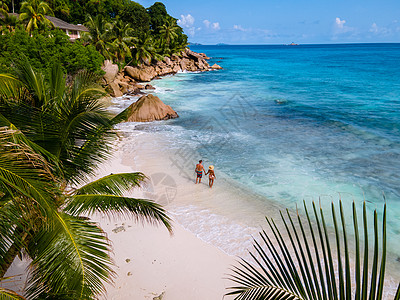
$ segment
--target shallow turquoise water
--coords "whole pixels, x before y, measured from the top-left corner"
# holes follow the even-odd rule
[[[211,63],[218,62],[225,70],[195,74],[184,73],[154,82],[162,100],[173,107],[179,114],[181,118],[167,122],[169,134],[174,135],[182,148],[186,145],[194,146],[208,164],[213,163],[220,170],[246,185],[249,189],[274,201],[278,201],[292,208],[304,200],[321,199],[323,205],[340,198],[344,200],[361,202],[366,198],[370,209],[381,209],[385,195],[389,208],[388,222],[390,235],[400,241],[400,50],[400,44],[358,44],[353,45],[267,46],[196,46],[191,49],[212,56]]]

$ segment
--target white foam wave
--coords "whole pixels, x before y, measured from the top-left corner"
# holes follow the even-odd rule
[[[259,229],[254,227],[248,227],[229,219],[228,218],[214,213],[207,209],[201,209],[193,205],[187,206],[173,207],[168,210],[173,214],[175,219],[185,228],[196,235],[199,238],[208,243],[218,247],[227,254],[244,258],[251,258],[246,250],[252,248],[252,236],[256,235],[259,231]]]

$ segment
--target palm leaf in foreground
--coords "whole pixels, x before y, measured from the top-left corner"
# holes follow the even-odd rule
[[[29,255],[34,258],[31,267],[31,272],[28,283],[28,288],[27,292],[30,297],[42,299],[43,295],[53,295],[58,297],[62,295],[68,295],[72,299],[92,299],[93,295],[104,292],[103,282],[109,282],[113,272],[111,268],[112,264],[110,257],[108,254],[111,251],[109,243],[103,231],[91,221],[60,213],[60,222],[49,228],[44,228],[42,232],[38,233],[31,242],[36,247],[32,247],[34,252]],[[43,285],[43,281],[47,284]]]
[[[95,181],[91,182],[80,188],[76,190],[75,195],[91,194],[106,194],[121,195],[125,192],[131,190],[136,187],[140,187],[141,182],[147,177],[143,173],[137,172],[139,173],[125,173],[111,174],[103,177]]]
[[[124,215],[131,216],[137,220],[145,221],[151,224],[162,224],[172,233],[172,227],[170,223],[170,219],[161,205],[149,200],[103,194],[87,194],[85,195],[79,195],[73,196],[70,202],[67,206],[65,210],[66,211],[73,215],[88,214],[92,214],[96,212],[100,212],[109,215],[115,216],[120,216]]]
[[[368,226],[365,202],[363,208],[363,222],[364,246],[363,253],[360,249],[360,241],[355,202],[353,202],[354,260],[350,260],[350,250],[342,202],[339,201],[339,213],[340,217],[336,217],[336,209],[332,202],[332,218],[335,231],[331,234],[326,224],[322,208],[318,211],[314,202],[313,207],[315,222],[312,222],[305,203],[304,205],[307,221],[303,223],[299,215],[297,215],[298,226],[295,225],[294,220],[287,209],[287,219],[281,214],[285,230],[279,230],[274,221],[266,218],[272,234],[263,231],[259,233],[265,248],[261,243],[254,239],[255,254],[250,252],[255,264],[243,260],[239,262],[240,266],[234,268],[230,279],[238,285],[228,288],[232,291],[226,295],[235,295],[237,299],[243,300],[270,299],[359,299],[379,300],[383,299],[384,280],[386,261],[386,203],[384,207],[381,241],[378,234],[378,219],[376,209],[374,213],[374,249],[372,257],[368,255],[369,246],[368,241]],[[400,282],[394,300],[400,300]],[[368,270],[371,262],[372,269]],[[354,261],[354,268],[350,267]]]
[[[13,291],[2,287],[0,287],[0,300],[24,300],[25,298]],[[2,281],[12,280],[12,277],[2,277],[4,278],[0,278],[0,285]]]

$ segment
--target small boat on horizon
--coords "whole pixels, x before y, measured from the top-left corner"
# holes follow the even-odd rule
[[[293,42],[287,45],[292,46],[294,46],[299,45]]]

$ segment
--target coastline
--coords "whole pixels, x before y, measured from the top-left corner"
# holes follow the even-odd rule
[[[208,186],[204,184],[196,186],[193,182],[181,184],[187,178],[176,178],[176,194],[169,204],[165,203],[166,199],[162,197],[166,194],[165,185],[154,185],[151,178],[160,171],[164,171],[166,176],[173,176],[178,171],[173,167],[168,167],[168,158],[164,155],[156,155],[164,148],[154,134],[141,133],[128,136],[122,130],[122,135],[116,144],[113,157],[100,167],[99,177],[114,172],[126,172],[139,171],[145,173],[150,179],[144,187],[133,192],[132,196],[152,199],[163,205],[173,219],[174,235],[170,236],[166,228],[137,223],[133,220],[123,217],[112,220],[100,215],[93,217],[105,231],[113,246],[113,258],[115,262],[116,277],[113,284],[106,285],[107,294],[102,299],[154,299],[163,294],[163,299],[222,299],[226,289],[232,283],[225,279],[230,267],[235,264],[236,258],[207,243],[185,228],[177,220],[177,215],[170,211],[174,201],[181,202],[186,202],[185,195],[199,192],[197,188],[203,189],[205,193],[209,192]],[[193,198],[195,202],[203,197]]]
[[[278,211],[285,207],[271,201],[266,203],[264,198],[252,193],[244,187],[232,182],[226,174],[218,172],[216,185],[210,190],[204,177],[201,185],[194,185],[194,177],[188,178],[184,172],[173,163],[177,149],[172,148],[169,140],[165,139],[162,132],[145,129],[142,124],[132,124],[126,123],[120,127],[121,137],[118,143],[117,158],[107,163],[110,171],[140,171],[150,177],[147,186],[136,192],[135,196],[145,197],[162,204],[174,220],[175,236],[170,238],[166,230],[149,225],[128,227],[126,231],[116,234],[111,231],[125,222],[107,224],[100,221],[101,226],[105,229],[114,245],[115,259],[118,266],[116,284],[107,288],[109,299],[124,299],[119,297],[136,289],[136,293],[148,293],[149,297],[154,294],[165,292],[165,299],[211,299],[222,298],[232,282],[226,279],[232,265],[237,265],[238,258],[251,259],[248,250],[252,250],[252,237],[257,238],[259,230],[267,227],[265,216],[274,218],[280,227]],[[385,296],[388,296],[395,292],[397,279],[395,265],[387,264]],[[126,263],[127,253],[132,253],[138,243],[137,258],[146,262],[136,266],[137,277],[128,275],[130,265]],[[141,282],[134,287],[127,282],[134,281],[133,277]],[[209,294],[202,294],[202,286],[207,286]],[[164,185],[156,182],[158,177],[166,181]],[[154,268],[154,259],[161,263]],[[128,237],[133,239],[131,244],[127,244]],[[186,268],[187,264],[193,264],[193,268]],[[183,294],[182,288],[189,289]],[[388,261],[392,258],[388,252]],[[149,267],[154,271],[152,276]],[[201,270],[201,265],[207,266]],[[104,176],[108,171],[103,171]],[[143,273],[146,278],[141,278]]]
[[[158,299],[164,293],[163,299],[207,299],[222,298],[226,287],[233,283],[223,279],[229,271],[230,266],[235,263],[235,256],[248,257],[247,250],[251,249],[252,236],[255,236],[262,227],[266,228],[265,215],[278,219],[277,212],[285,207],[273,202],[264,203],[266,199],[253,193],[218,170],[216,184],[211,191],[207,185],[207,178],[203,178],[202,185],[194,185],[194,177],[191,173],[193,165],[186,166],[184,171],[173,163],[179,153],[179,146],[171,146],[171,142],[164,132],[157,132],[157,127],[169,123],[143,123],[139,124],[125,123],[120,125],[120,137],[113,150],[114,157],[101,166],[101,176],[114,172],[125,172],[140,171],[149,176],[148,185],[134,192],[133,196],[152,199],[163,205],[174,221],[175,236],[170,237],[164,228],[156,228],[148,224],[143,227],[129,219],[120,218],[112,220],[98,216],[94,217],[106,232],[112,243],[114,251],[113,256],[117,266],[115,270],[117,274],[113,285],[107,285],[107,294],[104,299]],[[190,148],[193,162],[201,158],[194,150]],[[162,185],[155,183],[159,178],[168,179],[166,184]],[[206,166],[214,163],[206,161]],[[389,264],[388,269],[395,266]],[[391,283],[397,284],[393,279]]]

